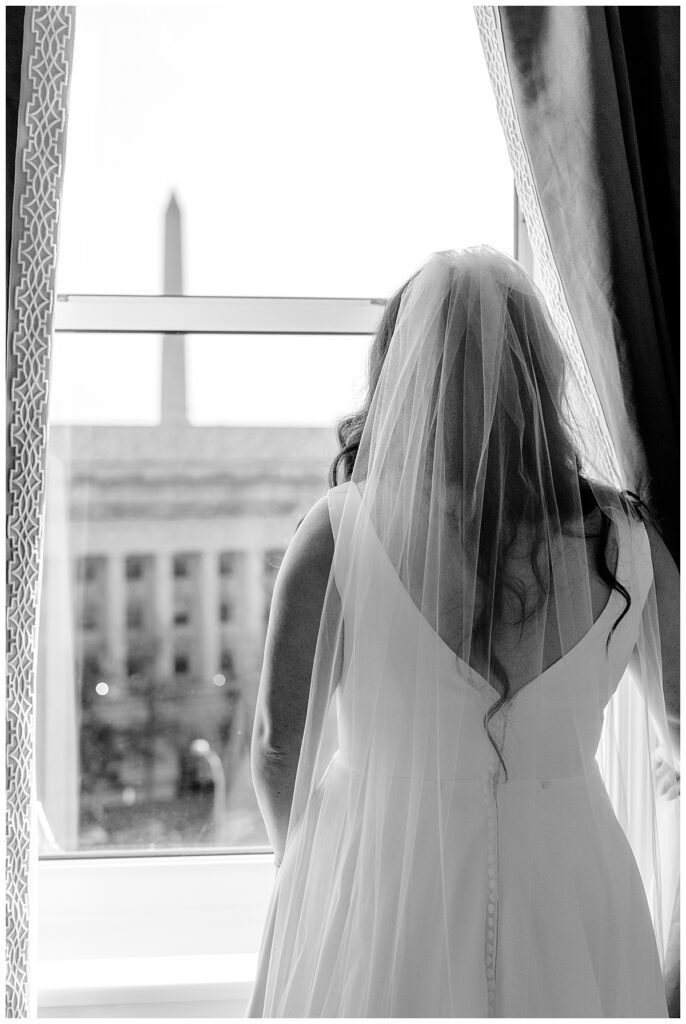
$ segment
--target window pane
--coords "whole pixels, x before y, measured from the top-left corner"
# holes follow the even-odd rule
[[[49,430],[46,528],[39,640],[38,795],[57,845],[64,850],[264,846],[268,841],[251,786],[249,744],[269,606],[276,573],[299,519],[327,489],[327,471],[336,448],[332,414],[322,426],[321,410],[327,400],[341,412],[354,408],[359,396],[339,394],[343,358],[354,366],[349,378],[363,379],[368,339],[315,339],[329,360],[313,364],[309,347],[290,337],[277,340],[289,348],[288,369],[294,379],[308,379],[315,402],[299,397],[298,426],[259,425],[268,413],[263,386],[272,339],[250,338],[263,357],[241,362],[241,346],[234,337],[212,338],[205,381],[209,396],[212,372],[226,382],[237,377],[255,402],[258,425],[242,424],[238,391],[226,384],[225,424],[137,423],[126,393],[113,383],[117,362],[135,351],[144,365],[154,365],[148,350],[161,346],[158,338],[94,336],[88,344],[102,348],[101,359],[65,370],[75,339],[58,333],[54,345],[55,409],[63,410]],[[112,402],[114,423],[79,423],[97,393]],[[64,422],[71,408],[76,423]]]
[[[163,291],[163,258],[159,241],[169,197],[174,191],[184,216],[186,294],[386,296],[432,251],[483,243],[512,252],[512,174],[471,6],[448,0],[425,0],[420,6],[383,0],[361,5],[307,0],[265,0],[208,7],[79,6],[72,79],[58,274],[58,292],[155,293]]]
[[[188,420],[197,425],[238,425],[265,426],[331,425],[358,406],[363,398],[369,338],[363,336],[269,335],[187,335],[184,339]],[[51,369],[50,413],[53,424],[157,424],[161,416],[162,341],[155,335],[57,334]]]

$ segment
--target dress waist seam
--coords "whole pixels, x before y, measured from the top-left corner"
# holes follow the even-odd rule
[[[500,782],[501,787],[529,783],[544,784],[561,783],[596,775],[596,770],[591,764],[583,770],[559,776],[549,774],[537,776],[515,777],[510,776],[507,780],[503,778]],[[333,757],[331,763],[355,774],[405,780],[410,781],[419,777],[415,775],[388,771],[375,768],[362,769],[354,765],[338,752]],[[481,785],[483,778],[483,768],[478,775],[471,776],[439,775],[431,775],[425,774],[421,777],[424,782],[436,781],[443,783],[451,783],[465,785]]]

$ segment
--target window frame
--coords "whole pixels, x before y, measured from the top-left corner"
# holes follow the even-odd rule
[[[259,297],[232,296],[100,295],[58,294],[55,306],[54,328],[55,332],[82,333],[170,334],[345,335],[372,335],[387,301],[379,298]]]
[[[156,1003],[161,1009],[190,1000],[193,1007],[205,1001],[209,1015],[239,1015],[249,992],[259,938],[274,879],[272,850],[236,849],[146,851],[88,851],[39,855],[39,1005],[42,1015],[56,1015],[91,1016],[94,1007],[119,1007],[123,1015],[135,1015]],[[373,335],[387,300],[374,298],[58,295],[55,307],[54,331],[80,333]],[[120,983],[123,965],[156,960],[170,957],[164,983]],[[514,195],[514,255],[532,276],[535,270],[532,250],[515,190]],[[100,969],[99,983],[83,970],[83,962]],[[145,894],[145,914],[141,916],[141,893]],[[174,928],[169,927],[171,907],[174,911]]]

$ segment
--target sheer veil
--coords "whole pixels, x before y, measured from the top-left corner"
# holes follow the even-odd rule
[[[387,861],[392,856],[398,883],[391,924],[384,918],[384,942],[402,943],[410,890],[421,883],[412,872],[419,847],[436,849],[434,885],[445,885],[452,866],[445,822],[486,741],[500,785],[515,786],[523,779],[586,778],[589,842],[598,850],[615,849],[617,820],[626,834],[643,880],[661,957],[676,880],[672,867],[678,803],[659,796],[655,769],[658,747],[669,770],[676,770],[664,704],[657,613],[648,542],[638,503],[611,485],[584,418],[583,396],[574,390],[569,367],[542,298],[518,263],[486,247],[434,254],[406,284],[349,480],[335,490],[334,557],[321,620],[285,855],[290,883],[278,893],[264,1015],[279,1015],[278,992],[288,985],[288,968],[302,945],[320,941],[300,911],[311,872],[331,871],[331,908],[336,904],[337,877],[346,874],[346,891],[359,894],[343,912],[335,905],[339,949],[355,945],[362,908],[381,904]],[[339,796],[342,808],[335,865],[317,863],[320,798],[333,758],[354,765]],[[539,789],[522,787],[518,829],[542,845]],[[595,668],[575,678],[566,671],[591,637],[597,651]],[[537,879],[523,872],[518,900],[524,908]],[[377,566],[400,584],[390,605]],[[478,731],[464,710],[473,699],[482,702]],[[377,917],[365,917],[368,942]],[[386,984],[393,985],[393,957]],[[436,921],[438,943],[444,922]]]

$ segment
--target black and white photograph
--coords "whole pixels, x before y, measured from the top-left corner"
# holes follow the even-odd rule
[[[5,1019],[52,1018],[680,1018],[680,70],[681,6],[473,6],[454,0],[249,0],[6,6],[6,354]]]

